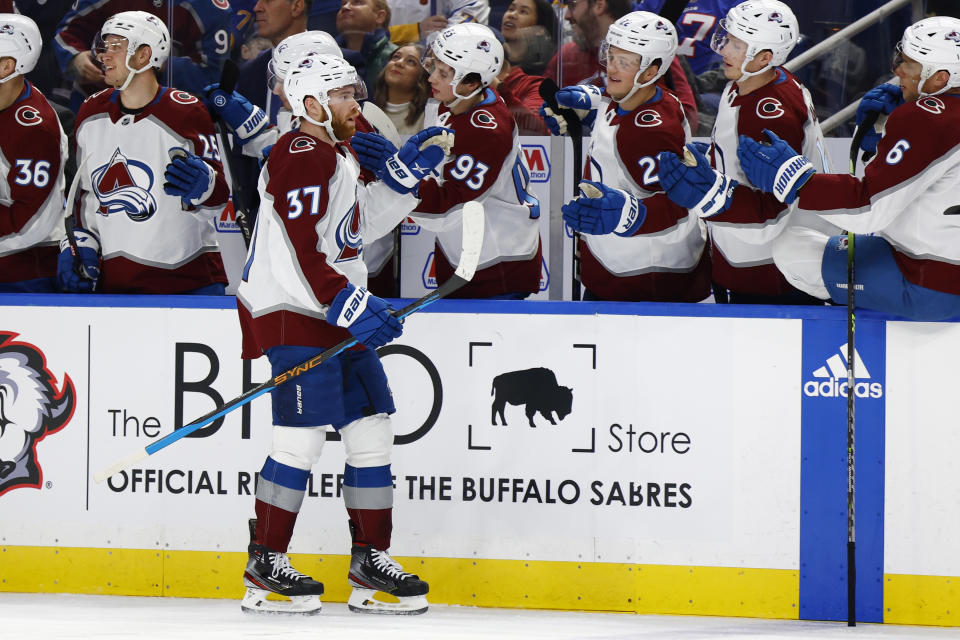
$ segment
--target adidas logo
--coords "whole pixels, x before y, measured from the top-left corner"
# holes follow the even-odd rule
[[[824,365],[815,370],[812,375],[815,380],[805,381],[803,385],[803,394],[810,397],[846,398],[848,389],[847,378],[847,343],[839,347],[838,352],[829,357]],[[858,351],[854,348],[854,359],[856,380],[855,387],[855,397],[860,398],[881,398],[883,394],[883,385],[879,382],[867,382],[871,377],[869,372],[862,360]]]

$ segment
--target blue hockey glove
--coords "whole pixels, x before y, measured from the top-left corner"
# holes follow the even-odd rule
[[[773,132],[763,129],[771,144],[764,144],[753,140],[744,135],[740,135],[737,155],[742,168],[750,182],[760,190],[772,193],[779,201],[789,205],[796,200],[797,192],[816,172],[811,162],[804,156],[799,154]]]
[[[737,182],[712,168],[704,155],[690,143],[685,148],[683,161],[674,153],[668,151],[659,153],[659,181],[671,200],[701,218],[706,218],[724,212],[730,205]]]
[[[700,141],[691,141],[689,144],[698,152],[702,155],[706,156],[712,144]]]
[[[555,98],[559,107],[572,109],[580,120],[584,128],[588,129],[592,127],[602,100],[602,92],[598,87],[591,85],[574,85],[565,87],[557,91]],[[548,128],[553,135],[565,135],[567,131],[567,122],[563,117],[555,113],[545,102],[541,107],[539,112]]]
[[[273,144],[265,146],[260,153],[260,158],[258,158],[258,168],[261,169],[266,164],[270,154],[274,146]]]
[[[61,291],[71,293],[89,293],[94,291],[100,274],[101,258],[99,241],[95,235],[81,228],[74,228],[73,233],[77,246],[79,260],[75,260],[75,255],[68,239],[63,239],[60,244],[57,267],[58,279]]]
[[[889,84],[881,84],[865,93],[857,107],[855,125],[860,126],[869,113],[879,113],[887,116],[898,106],[904,102],[901,87]],[[866,134],[861,142],[860,148],[872,155],[876,153],[877,145],[882,136],[878,131],[872,130]]]
[[[581,195],[560,207],[565,221],[573,230],[592,235],[604,235],[612,233],[625,237],[632,236],[642,225],[645,219],[646,208],[641,201],[628,192],[611,188],[598,182],[583,181],[579,184]]]
[[[399,151],[382,135],[370,133],[358,133],[350,140],[361,161],[361,166],[372,171],[392,189],[398,193],[405,194],[414,191],[421,180],[428,176],[443,160],[452,147],[453,134],[451,130],[440,127],[430,127],[411,136]]]
[[[213,168],[196,155],[175,147],[170,150],[173,160],[167,165],[164,176],[165,182],[162,188],[166,194],[181,197],[184,207],[198,205],[205,201],[214,190],[216,175]]]
[[[396,146],[385,137],[378,133],[356,132],[349,142],[356,153],[361,167],[374,173],[378,179],[382,180],[387,159],[397,152]]]
[[[390,313],[391,309],[385,300],[369,293],[365,288],[358,288],[350,283],[336,295],[329,308],[326,319],[328,323],[345,328],[360,342],[369,348],[376,349],[386,344],[401,335],[403,328],[402,323]]]
[[[205,104],[230,127],[240,141],[244,143],[257,134],[268,125],[269,119],[264,111],[257,106],[251,103],[243,96],[235,91],[229,93],[222,90],[217,83],[204,86]]]

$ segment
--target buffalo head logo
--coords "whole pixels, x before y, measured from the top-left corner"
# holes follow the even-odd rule
[[[492,424],[496,426],[498,414],[502,425],[506,425],[504,410],[507,403],[514,405],[524,404],[529,426],[536,427],[533,418],[538,412],[552,424],[556,425],[551,413],[555,413],[560,421],[572,412],[572,388],[558,385],[554,371],[540,367],[500,374],[493,379],[491,393],[494,397],[492,408]]]
[[[66,374],[60,390],[56,388],[56,379],[47,368],[44,354],[34,345],[13,341],[17,334],[0,332],[0,496],[10,489],[27,486],[40,488],[42,481],[42,471],[36,457],[36,443],[49,434],[60,430],[69,422],[75,407],[75,394],[72,381]]]

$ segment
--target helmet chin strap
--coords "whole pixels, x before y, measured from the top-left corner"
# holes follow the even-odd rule
[[[751,72],[746,70],[746,66],[755,59],[756,55],[760,52],[756,52],[753,56],[750,56],[749,60],[745,57],[744,61],[741,64],[740,70],[741,72],[741,79],[747,78],[759,75],[774,67],[769,63],[759,70]]]
[[[138,70],[131,68],[129,62],[133,54],[128,54],[124,62],[124,67],[128,70],[128,74],[124,82],[120,87],[116,88],[117,91],[122,91],[128,88],[134,76],[152,68],[152,66],[148,64]]]
[[[639,83],[640,76],[644,73],[649,66],[637,72],[633,80],[633,87],[625,96],[618,100],[613,100],[618,104],[628,101],[637,91],[654,83],[659,79],[659,75],[645,83]]]
[[[455,78],[450,84],[455,99],[446,105],[449,109],[453,109],[457,105],[463,100],[467,100],[475,96],[486,88],[482,85],[471,93],[465,96],[462,96],[457,93],[457,89],[463,78]]]
[[[18,76],[23,75],[18,72],[15,70],[11,74],[3,78],[0,78],[0,84],[2,84],[7,82]]]

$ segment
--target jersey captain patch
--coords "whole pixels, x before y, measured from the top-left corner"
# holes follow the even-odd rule
[[[139,161],[127,159],[117,147],[108,163],[93,170],[90,177],[93,191],[101,205],[97,210],[100,215],[107,216],[117,213],[125,213],[132,221],[144,221],[156,214],[157,204],[150,191],[154,183],[154,174],[147,164]]]

